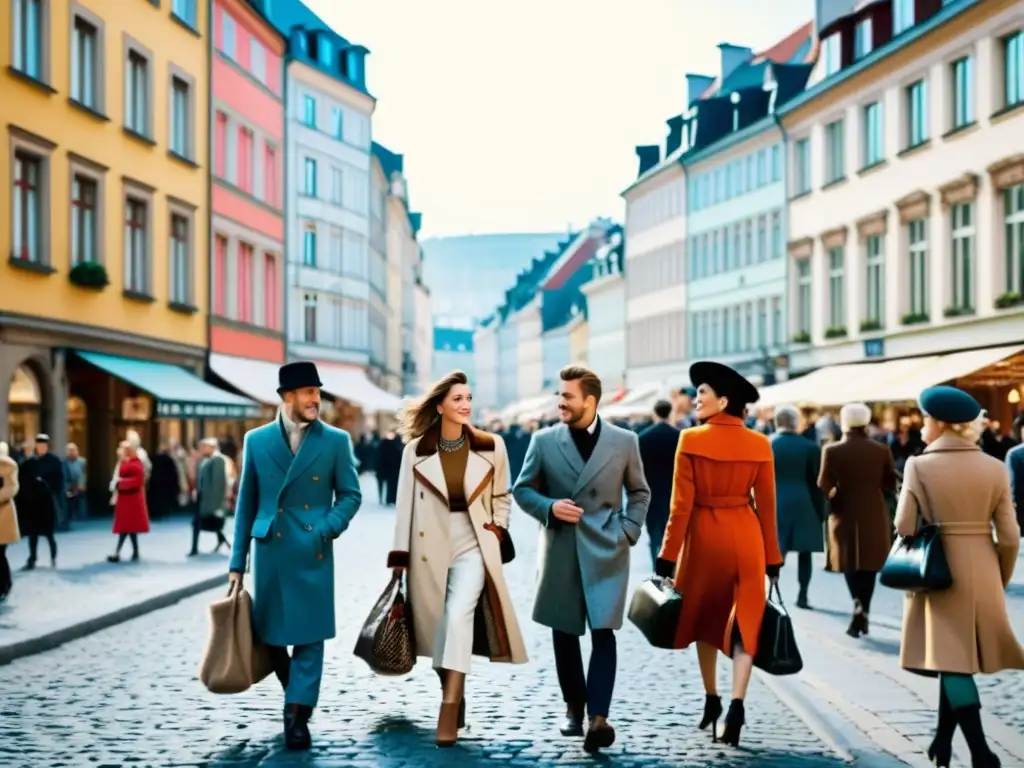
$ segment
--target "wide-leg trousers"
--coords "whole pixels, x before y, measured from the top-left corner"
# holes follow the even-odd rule
[[[468,513],[454,512],[450,514],[449,540],[450,556],[444,610],[435,635],[433,662],[434,668],[466,673],[470,671],[474,633],[474,619],[477,606],[485,584],[485,569],[482,555],[473,525]]]

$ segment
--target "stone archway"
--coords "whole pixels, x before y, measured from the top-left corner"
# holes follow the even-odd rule
[[[52,377],[48,359],[44,355],[30,354],[19,358],[10,358],[11,366],[6,369],[6,376],[0,382],[3,420],[0,425],[9,441],[16,445],[25,442],[31,442],[39,432],[52,432],[54,412]],[[0,372],[6,368],[0,365]]]

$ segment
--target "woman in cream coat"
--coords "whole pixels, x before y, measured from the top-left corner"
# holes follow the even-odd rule
[[[18,475],[18,465],[9,455],[8,443],[0,442],[0,603],[7,598],[12,586],[11,570],[6,555],[6,546],[17,542],[21,538],[14,502],[14,498],[19,490]]]
[[[527,658],[514,607],[504,580],[500,548],[501,537],[507,536],[510,504],[508,458],[502,438],[470,428],[472,398],[465,373],[457,370],[435,384],[425,396],[406,407],[400,416],[399,432],[407,443],[403,453],[397,491],[395,545],[388,557],[388,567],[406,570],[417,655],[430,657],[441,679],[443,692],[436,737],[438,746],[453,746],[465,716],[464,683],[472,655],[482,655],[498,662],[524,663]]]
[[[950,766],[952,738],[959,725],[969,746],[974,768],[994,768],[1001,763],[988,747],[982,727],[979,694],[972,676],[1024,668],[1024,651],[1015,637],[1007,614],[1004,590],[1011,580],[1020,545],[1020,534],[1010,497],[1009,478],[1003,463],[984,454],[977,445],[982,411],[974,397],[953,387],[933,387],[921,393],[920,404],[925,420],[922,436],[927,445],[922,455],[907,460],[895,523],[899,536],[913,535],[924,522],[937,524],[954,583],[948,590],[908,594],[905,605],[900,656],[901,667],[916,673],[939,678],[938,725],[928,755],[937,766]]]

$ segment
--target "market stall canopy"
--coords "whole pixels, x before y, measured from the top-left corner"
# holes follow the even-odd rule
[[[395,412],[401,407],[401,398],[378,387],[369,380],[362,369],[318,365],[318,372],[323,383],[322,390],[335,399],[343,399],[360,406],[365,412]]]
[[[879,402],[886,399],[878,396],[879,391],[937,359],[933,357],[900,359],[826,366],[799,378],[779,383],[762,389],[756,407],[771,407],[785,404],[827,406],[840,406],[852,402]]]
[[[214,419],[257,418],[260,414],[260,405],[248,398],[219,389],[182,367],[165,363],[77,350],[76,355],[86,362],[152,396],[156,402],[156,414],[158,418],[177,418],[181,419],[208,418]]]
[[[548,393],[526,398],[514,402],[501,411],[501,421],[507,424],[514,422],[522,416],[534,413],[543,413],[547,409],[554,406],[557,402],[557,395]]]
[[[600,416],[609,419],[628,419],[636,416],[649,415],[657,401],[664,398],[665,386],[660,383],[649,383],[630,390],[619,402],[599,408]]]
[[[1017,385],[1024,381],[1024,358],[1017,357],[1024,349],[1024,345],[1019,344],[992,348],[970,350],[928,358],[926,362],[915,360],[919,365],[904,377],[880,386],[873,390],[873,401],[881,402],[917,401],[922,390],[932,386],[967,378],[979,386],[994,386]]]
[[[258,402],[275,406],[280,404],[280,398],[277,391],[279,364],[263,360],[258,360],[214,353],[209,354],[209,367],[218,376],[232,386]]]

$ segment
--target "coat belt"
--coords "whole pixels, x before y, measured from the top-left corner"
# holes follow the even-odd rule
[[[694,504],[698,507],[723,508],[736,508],[749,506],[752,498],[748,495],[723,496],[703,495],[695,495]]]
[[[982,535],[992,537],[992,522],[968,521],[958,522],[940,523],[938,526],[940,534],[950,536],[968,536],[973,535],[980,536]]]

